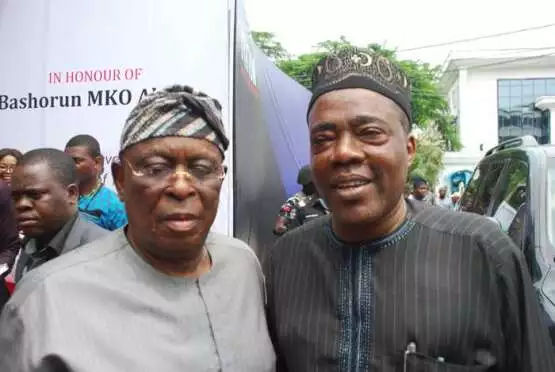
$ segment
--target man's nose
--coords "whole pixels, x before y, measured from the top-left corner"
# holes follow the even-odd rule
[[[19,197],[14,200],[14,203],[16,210],[21,211],[19,210],[24,210],[31,209],[33,206],[33,204],[29,198],[25,197]]]
[[[196,179],[182,166],[177,166],[172,177],[171,183],[167,190],[175,199],[183,200],[197,192],[194,186]]]
[[[334,153],[334,160],[339,163],[348,163],[353,162],[360,161],[364,159],[364,152],[361,145],[360,141],[356,137],[349,133],[343,135],[338,139]]]

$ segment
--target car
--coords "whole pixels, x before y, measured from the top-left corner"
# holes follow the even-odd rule
[[[531,136],[525,136],[505,141],[487,152],[474,171],[460,200],[458,210],[483,215],[496,222],[522,251],[531,277],[543,308],[554,346],[555,344],[555,145],[541,145]]]

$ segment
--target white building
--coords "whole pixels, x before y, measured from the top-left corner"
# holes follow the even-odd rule
[[[452,113],[456,118],[463,149],[458,153],[447,153],[445,159],[445,168],[439,183],[449,183],[450,174],[457,171],[471,171],[487,150],[510,138],[529,134],[535,136],[540,144],[555,143],[555,128],[551,129],[551,123],[555,123],[555,49],[545,49],[540,51],[516,50],[509,52],[496,52],[452,53],[446,63],[440,85],[447,98]]]

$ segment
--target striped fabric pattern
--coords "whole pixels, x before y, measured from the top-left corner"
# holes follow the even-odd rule
[[[319,218],[284,235],[266,255],[263,265],[267,283],[268,321],[278,357],[278,371],[285,372],[411,372],[456,371],[475,372],[492,371],[515,372],[538,372],[555,371],[555,356],[541,308],[522,253],[497,226],[482,217],[407,201],[410,213],[408,221],[389,237],[357,246],[350,246],[337,240],[331,231],[329,216]]]
[[[155,92],[147,96],[133,109],[128,118],[123,129],[120,144],[120,150],[122,151],[135,144],[153,138],[172,136],[189,137],[207,140],[217,146],[223,156],[229,145],[229,141],[225,133],[222,118],[222,107],[217,100],[189,86],[174,85],[163,90]]]

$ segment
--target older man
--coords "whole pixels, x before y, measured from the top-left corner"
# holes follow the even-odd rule
[[[332,214],[291,231],[278,241],[265,260],[268,288],[268,317],[277,350],[279,370],[291,372],[311,371],[380,372],[480,371],[541,372],[555,370],[554,356],[538,301],[521,253],[500,229],[481,216],[458,213],[405,199],[403,193],[409,165],[416,151],[415,139],[410,135],[410,90],[407,77],[398,67],[383,57],[368,51],[352,49],[327,57],[317,65],[313,79],[313,94],[308,110],[313,178],[318,189],[332,210]]]
[[[129,221],[127,228],[114,231],[107,237],[30,274],[7,305],[0,324],[0,372],[28,371],[55,355],[57,365],[65,364],[69,369],[80,372],[165,371],[226,371],[259,372],[274,370],[275,356],[268,333],[264,311],[263,277],[257,258],[248,246],[233,238],[209,232],[217,213],[220,189],[225,175],[224,156],[228,143],[221,120],[221,107],[217,101],[188,87],[174,86],[144,98],[131,113],[121,136],[121,164],[114,164],[112,169],[120,197],[124,200]]]

